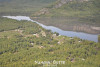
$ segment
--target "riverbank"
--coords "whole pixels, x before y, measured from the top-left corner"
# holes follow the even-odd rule
[[[56,32],[60,34],[61,35],[72,37],[79,37],[79,38],[88,40],[98,42],[98,35],[85,33],[81,32],[67,31],[65,31],[56,27],[52,26],[47,26],[40,23],[36,21],[30,19],[30,17],[24,16],[2,16],[5,17],[18,20],[26,20],[30,21],[35,22],[44,28],[52,31],[52,32]]]

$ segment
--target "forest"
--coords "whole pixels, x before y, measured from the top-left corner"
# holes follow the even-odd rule
[[[83,40],[76,37],[69,37],[60,35],[57,33],[56,32],[54,33],[49,30],[47,30],[43,28],[34,22],[26,21],[19,21],[11,19],[4,18],[0,18],[0,67],[43,67],[43,65],[41,64],[35,64],[35,61],[54,61],[52,60],[61,61],[65,61],[65,64],[58,64],[57,67],[100,67],[100,63],[97,62],[100,62],[100,43],[92,42],[94,41]]]
[[[100,26],[100,4],[100,0],[92,0],[81,2],[79,0],[75,0],[68,2],[64,4],[59,7],[58,4],[62,3],[60,2],[65,0],[4,0],[0,0],[0,67],[43,67],[43,64],[40,63],[36,64],[36,61],[41,61],[39,62],[46,61],[65,61],[65,64],[57,64],[57,67],[100,67],[100,35],[98,35],[98,42],[97,42],[86,40],[81,39],[77,37],[71,37],[60,35],[59,33],[55,32],[53,32],[50,30],[45,29],[39,25],[35,22],[28,21],[24,20],[18,21],[19,20],[10,19],[2,17],[1,16],[24,16],[28,16],[32,19],[37,18],[35,19],[40,18],[40,19],[45,17],[48,18],[52,18],[59,21],[59,22],[51,20],[50,24],[52,25],[51,23],[59,24],[60,27],[60,24],[70,23],[71,24],[70,22],[76,22],[90,24],[95,26],[97,30],[98,30]],[[68,1],[70,0],[66,0],[66,1]],[[57,18],[57,19],[54,18],[58,17]],[[66,19],[67,17],[68,19],[68,20]],[[46,20],[50,21],[47,19],[46,19]],[[44,66],[47,67],[49,66]],[[60,20],[59,18],[60,16]]]

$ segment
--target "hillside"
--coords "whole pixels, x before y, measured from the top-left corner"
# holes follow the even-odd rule
[[[87,40],[83,40],[79,38],[75,37],[71,37],[60,35],[58,34],[60,33],[53,32],[50,30],[45,29],[37,23],[33,21],[34,22],[23,20],[19,21],[19,20],[10,19],[2,17],[0,17],[0,67],[55,67],[52,65],[57,65],[57,67],[100,67],[100,35],[96,35],[98,36],[98,42],[91,41]],[[29,16],[36,21],[38,20],[40,24],[42,21],[43,23],[47,23],[49,26],[47,27],[50,27],[50,23],[52,28],[53,24],[56,24],[59,28],[63,26],[61,25],[65,25],[62,27],[68,28],[70,27],[71,29],[69,30],[79,31],[77,30],[83,31],[88,33],[99,34],[100,32],[100,14],[100,8],[99,10],[100,5],[100,1],[98,0],[0,0],[0,16],[5,15],[27,15]],[[56,27],[53,29],[56,30]],[[56,61],[53,63],[51,62]],[[83,35],[85,34],[80,35],[83,36]]]
[[[78,21],[82,21],[89,22],[99,23],[100,19],[99,20],[100,16],[100,7],[99,9],[100,5],[100,1],[98,0],[59,0],[57,1],[53,4],[50,6],[44,8],[34,14],[33,17],[36,16],[37,17],[41,17],[39,16],[44,17],[68,17],[75,18],[79,18]]]
[[[75,37],[74,38],[63,36],[58,36],[60,35],[56,33],[52,33],[51,31],[43,29],[42,27],[35,23],[28,21],[20,21],[4,18],[0,18],[0,67],[43,67],[43,65],[41,64],[35,63],[35,61],[41,61],[39,62],[46,61],[55,61],[53,60],[60,61],[65,61],[65,64],[58,64],[57,67],[67,67],[65,66],[72,67],[82,67],[80,66],[89,67],[99,67],[100,65],[99,61],[100,62],[100,43],[96,43],[91,41],[83,40],[80,39]]]
[[[38,10],[39,10],[44,7],[54,2],[55,1],[57,0],[0,0],[0,16],[4,15],[2,16],[7,15],[28,15],[28,16]]]

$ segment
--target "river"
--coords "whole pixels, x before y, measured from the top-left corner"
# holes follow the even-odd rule
[[[21,20],[25,20],[35,22],[44,28],[48,30],[51,30],[52,32],[56,32],[60,34],[61,35],[67,36],[70,37],[77,37],[81,39],[88,40],[96,42],[98,42],[98,34],[92,34],[81,32],[70,31],[66,31],[56,27],[52,26],[48,26],[38,22],[31,19],[29,18],[31,17],[25,16],[2,16],[4,17],[18,20],[20,21]]]

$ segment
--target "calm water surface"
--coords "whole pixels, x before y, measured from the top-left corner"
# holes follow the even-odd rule
[[[27,16],[3,16],[3,17],[7,17],[7,18],[15,19],[20,21],[20,20],[28,20],[29,21],[35,22],[44,28],[52,31],[52,32],[56,32],[59,33],[60,35],[69,36],[69,37],[78,37],[82,39],[85,39],[85,40],[95,41],[95,42],[98,42],[98,35],[100,34],[100,27],[92,26],[86,24],[79,24],[79,23],[77,23],[73,25],[72,23],[63,24],[64,26],[62,26],[62,24],[56,24],[56,25],[50,24],[49,22],[52,22],[55,23],[51,18],[49,22],[48,21],[44,21],[44,23],[39,23],[39,21],[35,19],[36,21],[34,21],[34,20],[30,19],[30,17],[27,17]],[[53,25],[53,26],[47,26],[48,24],[44,24],[45,22],[49,23],[49,25]],[[60,21],[58,20],[59,22],[58,23],[61,22],[61,18]],[[67,31],[65,31],[66,29]],[[56,26],[56,25],[58,25]],[[65,28],[63,29],[63,28]],[[48,19],[47,19],[48,20]],[[63,20],[64,21],[64,20]],[[67,21],[68,21],[68,20]],[[72,20],[73,21],[73,20]],[[37,22],[38,21],[38,22]],[[43,21],[42,21],[43,22]],[[58,28],[59,27],[59,28]]]

